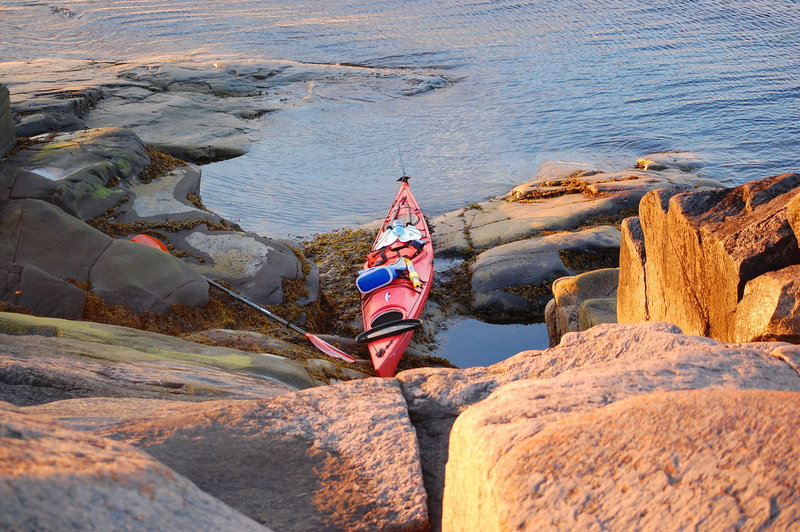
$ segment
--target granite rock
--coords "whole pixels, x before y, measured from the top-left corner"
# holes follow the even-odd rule
[[[615,266],[618,260],[619,232],[615,227],[601,226],[581,231],[560,233],[523,240],[495,247],[478,255],[471,266],[472,280],[473,310],[493,321],[519,320],[542,315],[549,296],[549,286],[555,279],[580,272],[586,264]]]
[[[765,273],[749,281],[745,286],[743,297],[737,306],[733,335],[735,340],[741,342],[764,341],[783,341],[800,344],[800,265],[794,265],[779,270]]]
[[[655,324],[604,324],[580,333],[567,333],[558,346],[532,358],[525,352],[492,369],[494,374],[525,364],[529,375],[495,388],[488,398],[462,411],[450,431],[443,504],[443,530],[505,530],[519,526],[536,528],[547,525],[548,508],[538,511],[539,495],[559,483],[559,477],[539,472],[538,467],[549,467],[529,457],[528,451],[537,447],[542,431],[552,435],[567,424],[576,428],[591,418],[604,417],[598,409],[629,398],[635,406],[651,400],[647,394],[688,389],[737,391],[746,390],[766,390],[792,392],[791,397],[799,397],[800,379],[795,369],[785,362],[773,343],[727,344],[706,338],[681,335],[677,329]],[[615,424],[611,416],[593,431],[585,431],[585,438],[601,438],[597,444],[573,447],[574,439],[563,439],[564,448],[553,447],[553,452],[582,464],[574,449],[593,457],[595,452],[616,457],[615,438],[602,438],[601,425],[613,430],[629,431],[630,437],[636,438],[637,424],[625,423]],[[563,516],[563,527],[584,528],[593,522],[593,507],[586,506],[591,498],[563,496],[556,517]],[[701,486],[706,495],[692,502],[694,508],[712,507],[717,493],[725,486],[735,491],[736,480],[724,476]],[[605,474],[593,475],[590,468],[581,479],[587,490],[596,487],[612,500],[619,492],[604,489]],[[716,418],[746,431],[747,422],[740,423],[735,405],[723,409]],[[737,448],[763,472],[772,468],[761,460],[760,446]],[[652,476],[639,489],[657,491],[664,477]],[[692,484],[674,487],[677,499],[692,498]],[[700,412],[713,416],[712,409],[702,408],[691,429],[707,430]],[[759,425],[761,418],[757,402],[748,408],[750,423]],[[664,450],[672,447],[656,445],[662,461],[675,464]],[[625,468],[637,463],[635,449],[629,461],[607,465]],[[650,500],[633,498],[626,503],[631,507],[649,504]],[[736,439],[720,434],[719,445],[735,445]],[[604,459],[588,458],[585,463],[605,468]],[[776,426],[793,433],[794,429],[780,417]],[[666,422],[657,429],[661,434],[670,434],[672,425]],[[648,517],[640,512],[630,514],[637,524]],[[711,463],[724,464],[725,452],[718,454]],[[770,490],[778,490],[780,480],[769,480]],[[613,512],[599,514],[606,519],[613,519]],[[632,524],[614,521],[621,529]],[[660,507],[647,506],[650,512],[658,512]],[[769,400],[771,408],[783,399]],[[731,527],[741,515],[732,515]],[[560,481],[570,482],[576,478],[567,476]],[[775,458],[786,457],[779,451]]]
[[[599,301],[616,295],[619,275],[619,268],[607,268],[587,272],[575,276],[563,277],[555,280],[552,285],[552,291],[553,297],[545,315],[549,338],[551,347],[557,345],[564,334],[585,329],[598,323],[581,317],[581,310],[587,301]],[[616,322],[616,307],[611,320],[607,304],[601,304],[605,309],[604,323]]]
[[[132,443],[191,480],[199,487],[256,520],[278,530],[427,530],[429,526],[414,430],[407,417],[406,403],[397,381],[388,379],[369,379],[335,385],[259,401],[241,401],[192,406],[179,413],[157,413],[103,430],[101,434]]]
[[[567,414],[537,430],[541,422],[514,417],[501,420],[502,433],[490,447],[511,446],[505,453],[484,458],[493,464],[477,516],[455,500],[455,507],[466,510],[463,514],[447,513],[444,530],[484,530],[629,529],[652,530],[698,528],[756,530],[790,530],[800,518],[800,499],[795,471],[798,452],[794,443],[798,432],[793,421],[800,399],[800,392],[705,389],[644,394],[613,402],[607,406],[583,413]],[[509,389],[504,399],[508,402],[516,398],[532,408],[534,419],[540,415],[534,390],[527,392],[517,388],[515,397]],[[484,420],[487,424],[511,413],[505,410]],[[457,469],[461,456],[453,456],[453,465]]]
[[[4,449],[0,463],[0,528],[13,531],[158,530],[224,530],[263,531],[267,529],[199,489],[196,485],[132,446],[83,432],[64,428],[50,420],[24,412],[0,401],[0,448]]]
[[[74,398],[103,397],[205,401],[224,398],[247,399],[261,398],[315,386],[314,382],[301,364],[274,354],[248,352],[199,344],[164,335],[118,326],[0,312],[0,400],[24,406]]]
[[[783,174],[729,189],[675,194],[675,190],[654,191],[643,198],[640,207],[640,219],[644,237],[646,254],[645,277],[647,314],[650,320],[666,320],[675,323],[688,332],[732,341],[735,336],[736,309],[748,282],[765,273],[800,263],[800,247],[788,219],[787,206],[796,195],[800,182],[800,174]]]

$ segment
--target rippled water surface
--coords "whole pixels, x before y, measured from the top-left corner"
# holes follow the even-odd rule
[[[273,58],[413,69],[446,77],[449,87],[415,96],[399,96],[347,86],[310,87],[306,103],[263,118],[262,139],[246,157],[206,166],[202,191],[205,203],[250,229],[276,235],[303,234],[364,222],[384,215],[400,173],[399,150],[423,208],[434,214],[500,193],[529,178],[543,160],[582,160],[613,168],[629,165],[636,157],[652,151],[683,150],[698,152],[707,160],[706,174],[737,183],[799,168],[798,120],[800,109],[800,5],[795,1],[568,0],[525,2],[445,0],[434,2],[388,0],[360,1],[269,0],[251,1],[73,1],[50,3],[11,0],[0,4],[0,50],[3,60],[61,57],[123,59],[162,56],[202,61],[221,58]]]

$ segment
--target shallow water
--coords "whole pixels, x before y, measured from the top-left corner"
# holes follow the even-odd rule
[[[431,215],[500,193],[532,176],[543,160],[580,160],[612,169],[627,166],[637,157],[651,151],[686,150],[700,153],[708,162],[705,173],[735,184],[799,168],[798,117],[800,113],[800,7],[795,0],[763,1],[743,0],[696,2],[673,0],[649,2],[624,0],[519,2],[447,0],[432,2],[403,0],[343,1],[302,0],[175,1],[157,0],[119,1],[71,0],[54,3],[6,0],[0,8],[0,57],[6,60],[58,57],[109,59],[165,57],[203,61],[228,58],[257,57],[415,69],[442,75],[452,82],[447,88],[412,97],[398,97],[343,84],[312,88],[305,104],[263,118],[263,140],[245,157],[206,167],[202,193],[206,204],[251,229],[278,236],[301,235],[368,221],[383,215],[400,172],[399,150],[423,207]]]
[[[446,358],[458,367],[463,368],[478,366],[488,366],[506,359],[522,351],[531,350],[544,350],[550,346],[545,323],[500,325],[485,323],[475,319],[465,318],[457,318],[446,321],[446,328],[436,337],[439,344],[435,354]]]

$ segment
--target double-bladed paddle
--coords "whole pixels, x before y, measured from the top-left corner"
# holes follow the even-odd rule
[[[352,363],[357,359],[333,346],[314,335],[280,317],[268,310],[236,293],[217,282],[204,276],[203,277],[208,283],[229,295],[253,308],[273,320],[306,337],[318,350],[327,355],[336,358]],[[168,249],[158,240],[145,234],[138,234],[131,238],[132,241],[144,244],[169,253]]]

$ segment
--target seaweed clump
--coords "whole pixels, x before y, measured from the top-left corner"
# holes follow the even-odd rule
[[[145,184],[152,182],[154,180],[164,176],[175,169],[182,166],[187,166],[186,162],[159,151],[149,146],[145,146],[145,151],[150,160],[150,164],[145,167],[138,175],[140,181]]]

